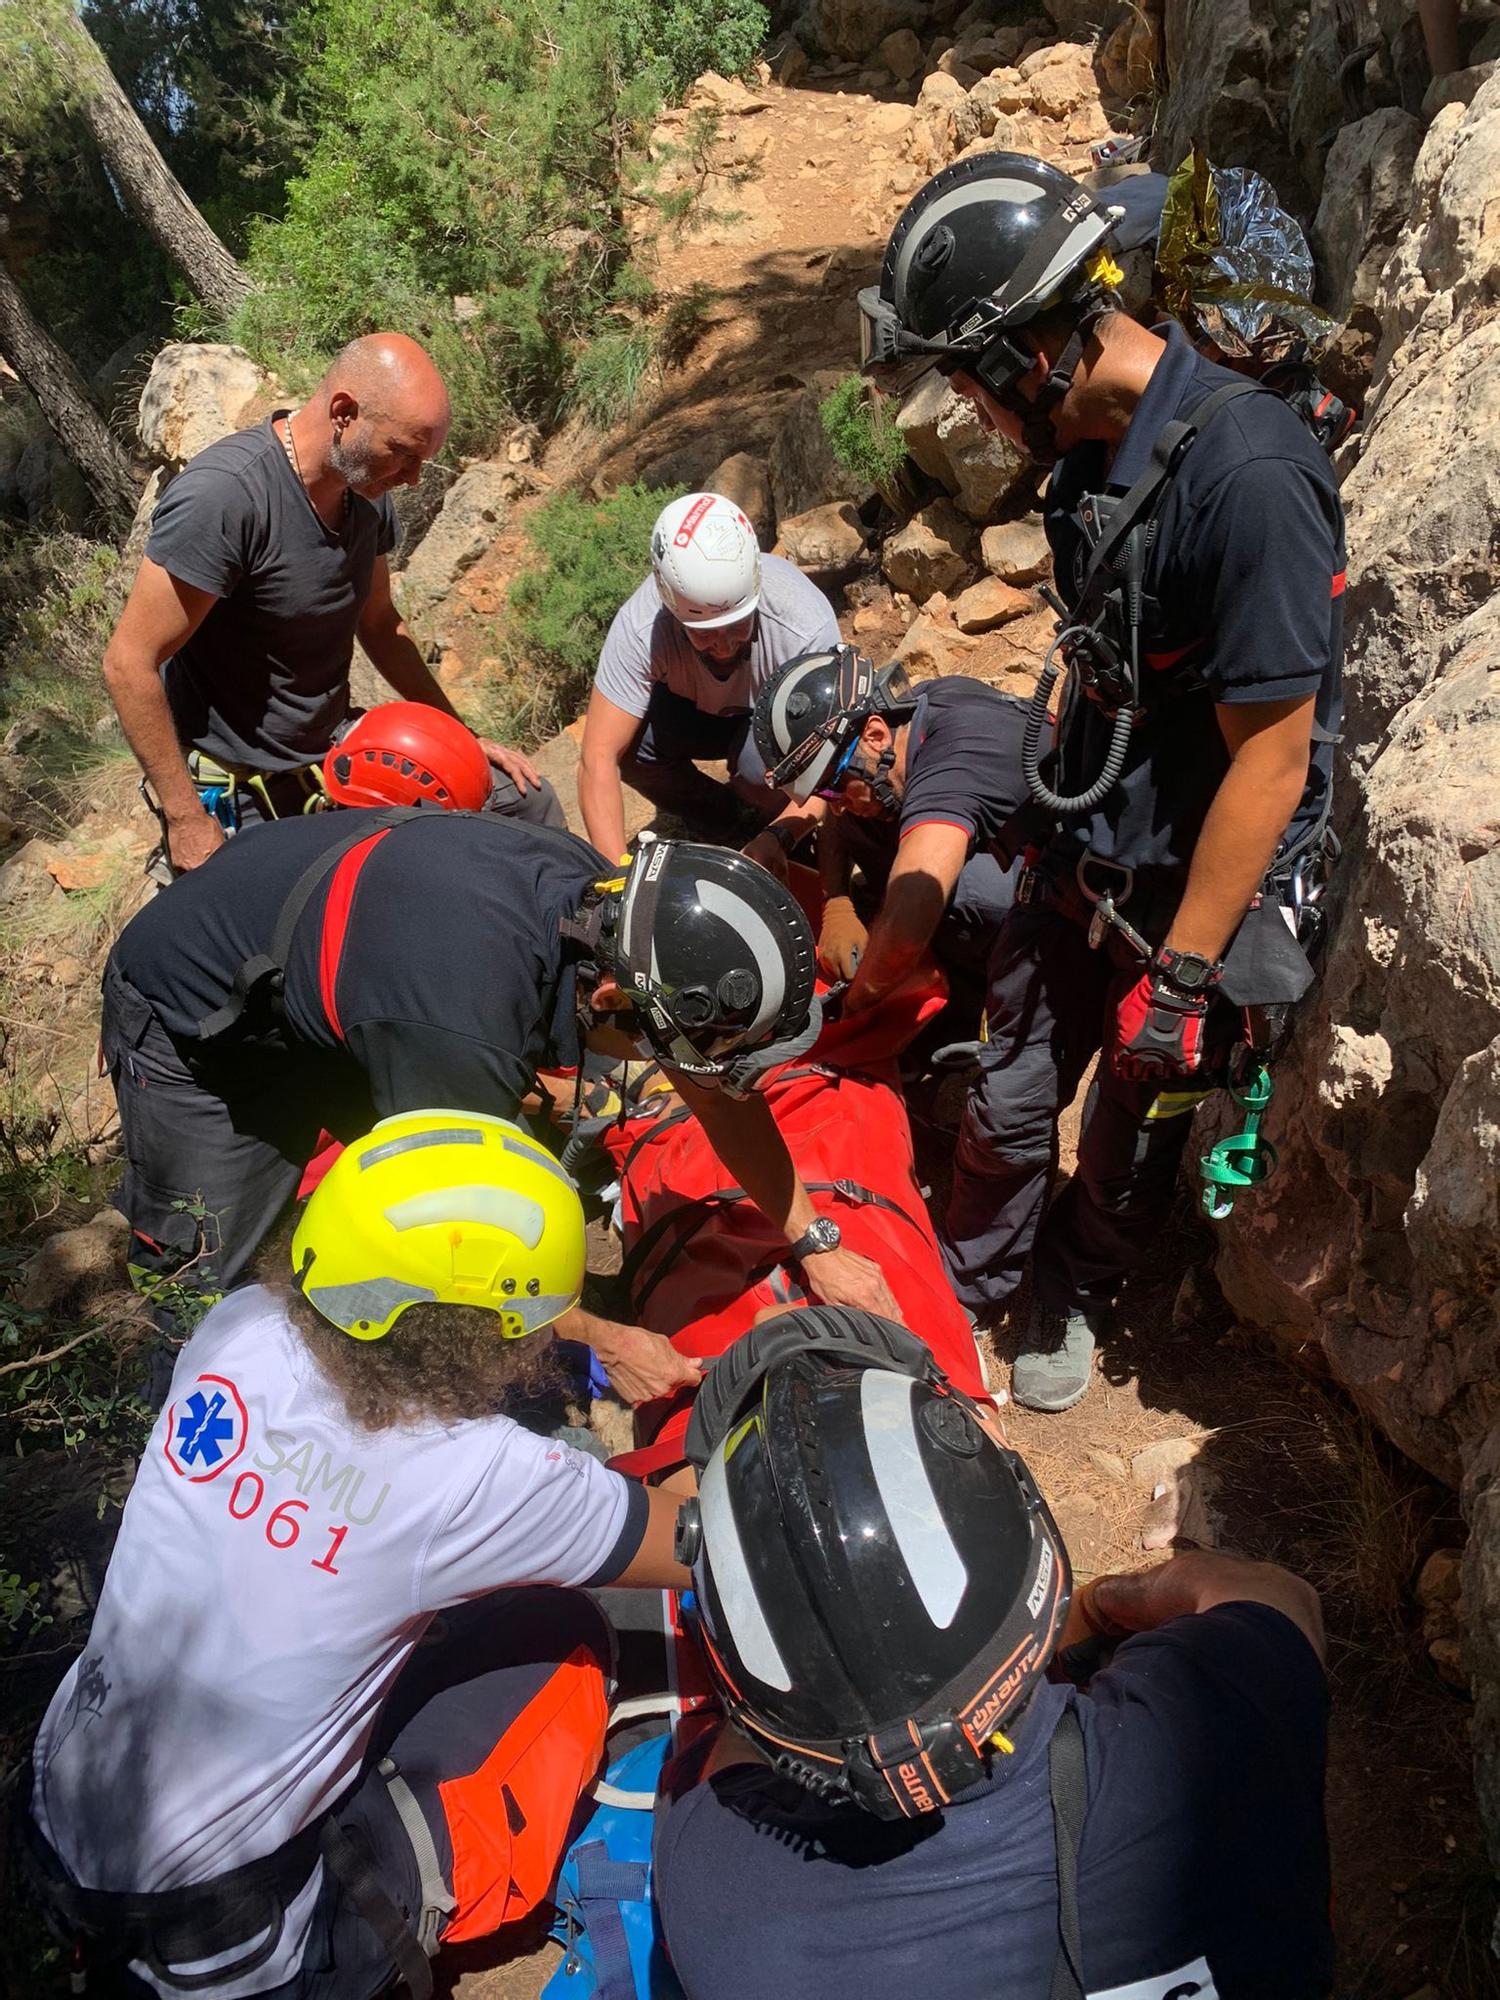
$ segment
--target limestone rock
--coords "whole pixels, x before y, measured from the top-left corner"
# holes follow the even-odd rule
[[[771,79],[786,87],[795,86],[807,72],[809,67],[809,55],[795,36],[789,33],[780,37],[767,49],[767,61]]]
[[[453,484],[436,519],[396,581],[396,593],[404,615],[417,618],[429,613],[466,570],[494,544],[508,516],[515,476],[511,469],[485,461],[470,466]]]
[[[927,610],[922,610],[912,622],[897,648],[895,657],[915,682],[966,670],[968,655],[977,642],[958,633],[951,623]]]
[[[737,452],[726,458],[707,475],[704,490],[719,494],[734,502],[749,519],[763,548],[769,547],[775,538],[775,513],[769,473],[763,460],[747,452]]]
[[[1031,108],[1041,117],[1061,121],[1095,95],[1097,85],[1093,74],[1090,50],[1063,43],[1060,47],[1071,51],[1068,56],[1044,65],[1028,78]]]
[[[985,529],[981,537],[981,559],[991,575],[1013,585],[1024,585],[1046,580],[1052,573],[1051,553],[1044,529],[1039,521],[1028,519],[993,525]]]
[[[105,1291],[125,1288],[125,1248],[130,1229],[123,1215],[106,1207],[84,1224],[52,1235],[25,1265],[18,1302],[27,1310],[49,1312],[77,1312]]]
[[[813,42],[825,55],[857,61],[870,55],[888,36],[904,28],[916,30],[925,26],[926,9],[920,0],[812,0],[804,19]]]
[[[981,134],[982,109],[972,101],[964,84],[952,75],[938,69],[924,80],[916,102],[914,126],[926,128],[932,155],[945,161]]]
[[[1156,90],[1161,52],[1161,28],[1160,9],[1147,6],[1130,12],[1118,24],[1099,48],[1098,67],[1104,90],[1123,105],[1153,96]]]
[[[994,122],[997,117],[1022,111],[1030,105],[1030,95],[1024,81],[1016,70],[1000,66],[975,85],[970,93],[971,100],[991,122],[981,128],[986,134],[994,129]]]
[[[979,520],[994,515],[1031,475],[1033,468],[1025,454],[1002,435],[985,431],[971,401],[955,392],[934,370],[925,375],[903,405],[897,419],[909,453],[923,471],[947,487],[963,510]]]
[[[993,576],[986,576],[963,591],[953,606],[954,621],[961,632],[975,634],[991,631],[1031,612],[1035,607],[1030,596]]]
[[[1421,110],[1423,119],[1430,123],[1442,109],[1455,104],[1466,106],[1472,103],[1482,87],[1500,70],[1500,61],[1492,60],[1433,79],[1423,99]]]
[[[1217,165],[1253,167],[1270,180],[1283,204],[1295,211],[1310,209],[1312,190],[1294,156],[1287,125],[1286,110],[1308,15],[1291,0],[1167,0],[1164,12],[1165,66],[1169,88],[1158,106],[1152,162],[1167,171],[1182,159],[1196,136]]]
[[[689,110],[709,110],[724,115],[748,115],[767,111],[770,100],[757,96],[738,80],[725,78],[711,70],[699,76],[691,86],[684,101]]]
[[[923,53],[921,43],[911,28],[902,28],[886,36],[878,45],[877,53],[880,61],[898,81],[905,82],[917,74],[923,66]]]
[[[180,467],[210,444],[265,417],[283,398],[279,382],[236,346],[195,343],[170,343],[159,352],[140,396],[137,427],[142,444],[152,459]]]
[[[454,480],[452,468],[430,461],[423,466],[420,480],[416,486],[402,485],[389,495],[396,516],[399,538],[388,559],[392,573],[398,572],[407,566],[441,510]]]
[[[781,531],[781,552],[801,569],[812,572],[841,570],[858,561],[865,548],[865,535],[853,506],[848,502],[830,502],[783,521]]]
[[[839,371],[827,371],[812,378],[806,391],[792,400],[772,440],[767,464],[777,520],[783,521],[829,501],[864,499],[869,489],[859,476],[838,463],[818,412],[821,400],[840,378]]]
[[[1354,309],[1372,311],[1383,266],[1406,219],[1414,170],[1423,137],[1420,121],[1398,108],[1389,106],[1340,129],[1327,156],[1322,194],[1311,235],[1320,275],[1320,301],[1333,316],[1343,321]]]
[[[941,500],[922,510],[885,543],[881,566],[893,586],[923,604],[937,592],[948,592],[968,575],[968,552],[974,540],[973,526],[948,503]]]

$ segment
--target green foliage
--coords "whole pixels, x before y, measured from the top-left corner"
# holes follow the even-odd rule
[[[659,512],[675,493],[632,484],[600,502],[570,492],[559,493],[529,519],[528,531],[541,562],[516,576],[509,595],[512,641],[546,682],[558,706],[575,708],[585,697],[608,626],[619,606],[639,585],[649,568],[649,534]]]
[[[457,415],[452,447],[462,453],[485,449],[510,411],[550,421],[570,390],[601,421],[629,406],[651,357],[650,342],[622,310],[631,293],[627,203],[650,201],[627,168],[664,93],[681,85],[707,60],[743,68],[765,28],[764,10],[753,0],[712,0],[694,9],[681,0],[518,0],[502,12],[479,0],[306,0],[295,31],[302,60],[301,109],[319,136],[289,187],[283,216],[251,227],[249,265],[261,288],[233,321],[231,335],[280,371],[311,376],[343,341],[384,326],[411,332],[428,343],[449,378]]]
[[[852,373],[843,378],[820,404],[820,417],[837,461],[891,500],[907,455],[903,436],[881,402],[858,373]]]
[[[0,1552],[0,1641],[13,1641],[51,1623],[50,1616],[41,1612],[36,1604],[41,1585],[36,1581],[24,1583],[19,1573],[5,1570],[5,1556]]]
[[[0,684],[0,728],[24,714],[43,712],[54,727],[55,751],[95,743],[97,727],[111,712],[101,673],[101,656],[124,600],[128,581],[114,548],[69,534],[34,532],[0,521],[0,658],[5,668]]]

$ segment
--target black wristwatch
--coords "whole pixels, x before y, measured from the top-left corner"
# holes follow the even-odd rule
[[[1164,946],[1157,951],[1152,962],[1155,970],[1179,992],[1190,997],[1203,997],[1217,984],[1222,973],[1222,965],[1197,953],[1176,951]]]
[[[787,1254],[792,1260],[799,1260],[809,1255],[832,1251],[840,1248],[842,1239],[839,1226],[827,1217],[820,1216],[815,1218],[801,1237],[791,1245]]]

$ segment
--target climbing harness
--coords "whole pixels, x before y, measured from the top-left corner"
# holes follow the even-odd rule
[[[1146,606],[1145,578],[1163,501],[1189,450],[1221,409],[1244,395],[1274,393],[1249,380],[1236,380],[1213,391],[1184,419],[1164,425],[1153,446],[1150,464],[1124,496],[1089,495],[1080,511],[1081,522],[1093,545],[1073,610],[1059,608],[1062,625],[1050,648],[1028,709],[1022,748],[1023,770],[1032,799],[1046,811],[1069,818],[1089,813],[1110,794],[1124,767],[1132,730],[1141,716],[1141,638]],[[1067,669],[1070,684],[1056,732],[1059,746],[1067,739],[1079,696],[1092,700],[1112,716],[1111,734],[1102,765],[1093,782],[1074,795],[1056,791],[1041,777],[1042,738],[1054,692]],[[1184,692],[1201,683],[1190,670],[1179,669],[1174,679]]]

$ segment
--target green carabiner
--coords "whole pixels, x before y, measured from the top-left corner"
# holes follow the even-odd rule
[[[1220,1139],[1200,1161],[1200,1171],[1204,1182],[1203,1209],[1210,1220],[1223,1221],[1234,1211],[1233,1193],[1262,1184],[1277,1169],[1277,1149],[1260,1133],[1262,1119],[1273,1095],[1274,1085],[1267,1065],[1261,1064],[1245,1085],[1231,1087],[1230,1096],[1244,1113],[1244,1129]]]

